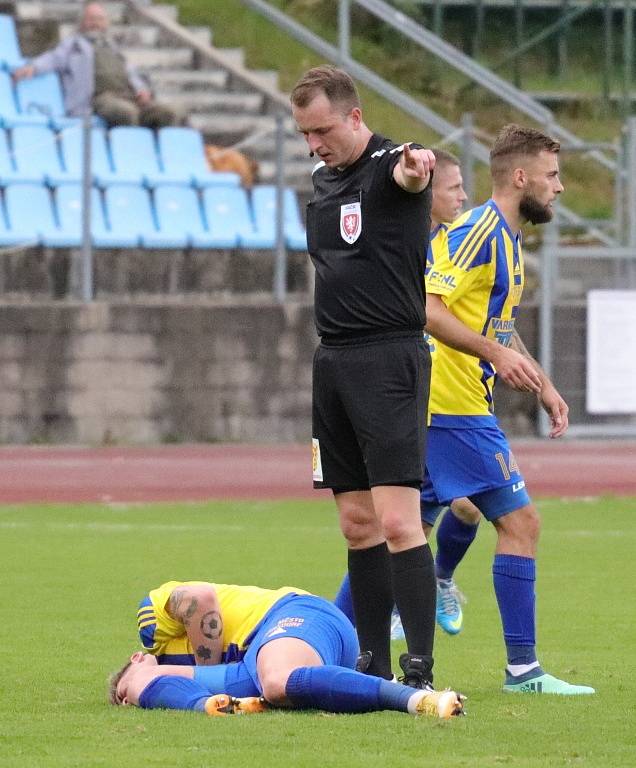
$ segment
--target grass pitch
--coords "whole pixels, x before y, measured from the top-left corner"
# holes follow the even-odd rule
[[[468,597],[464,630],[457,638],[438,633],[436,652],[437,686],[451,685],[468,694],[468,717],[445,722],[388,712],[365,715],[277,712],[255,717],[212,720],[198,714],[111,708],[105,701],[105,679],[137,646],[135,624],[136,604],[149,588],[171,578],[253,583],[263,586],[297,585],[329,597],[334,595],[345,566],[345,554],[331,501],[214,504],[0,507],[0,564],[3,616],[0,633],[3,666],[0,705],[0,763],[4,768],[138,765],[189,768],[226,764],[236,768],[269,768],[319,766],[374,768],[449,765],[475,768],[561,766],[636,766],[634,600],[635,500],[609,498],[590,501],[541,501],[544,524],[539,561],[538,614],[540,660],[547,671],[597,688],[597,696],[572,698],[501,694],[504,648],[489,572],[495,534],[486,523],[456,577]],[[395,658],[404,648],[394,643]]]

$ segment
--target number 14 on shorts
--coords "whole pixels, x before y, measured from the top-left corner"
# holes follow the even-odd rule
[[[508,454],[508,458],[507,462],[502,452],[496,452],[495,457],[506,481],[510,480],[513,474],[519,474],[519,467],[511,451]]]

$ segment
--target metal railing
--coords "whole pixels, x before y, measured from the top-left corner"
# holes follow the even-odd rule
[[[353,77],[451,142],[458,145],[463,135],[462,127],[452,123],[352,58],[349,49],[349,16],[350,0],[340,0],[339,22],[340,26],[339,46],[335,47],[297,21],[264,0],[240,0],[246,5],[257,11],[296,39],[322,56],[343,66]],[[497,84],[502,83],[508,102],[513,104],[515,92],[526,106],[527,114],[544,125],[550,134],[560,138],[570,146],[584,150],[607,169],[615,170],[615,162],[600,151],[593,149],[588,150],[585,142],[556,123],[551,112],[537,102],[528,101],[527,96],[502,79],[497,77],[457,50],[418,25],[403,14],[380,0],[352,0],[368,8],[373,7],[378,14],[383,14],[382,19],[414,40],[419,41],[434,55],[439,54],[447,63],[461,67],[461,71],[470,76],[481,84],[488,83],[493,93],[497,93]],[[608,245],[616,244],[614,239],[596,226],[586,223],[584,218],[562,205],[558,213],[565,223],[588,230],[589,235]],[[489,160],[488,148],[476,139],[473,143],[474,156],[481,162],[487,164]],[[479,80],[483,75],[484,83]]]
[[[619,194],[623,198],[619,202],[622,211],[618,233],[619,244],[613,247],[568,246],[560,242],[558,217],[547,225],[541,251],[541,275],[539,332],[540,362],[547,374],[552,376],[554,364],[555,333],[554,305],[559,301],[561,262],[602,262],[602,266],[597,270],[596,285],[581,285],[581,298],[596,287],[617,290],[636,290],[636,116],[626,121],[619,152],[619,160],[623,172],[617,176],[623,179],[623,183],[618,185]],[[573,423],[568,431],[573,437],[610,436],[636,436],[636,413],[631,419],[623,417],[613,419],[605,417],[589,417],[585,423]],[[547,415],[541,410],[539,418],[539,428],[542,435],[548,435],[550,427]],[[590,361],[586,359],[583,363],[583,376]],[[592,270],[588,268],[588,282],[595,280],[589,274]],[[599,285],[601,275],[604,285]],[[606,269],[612,263],[613,270]]]

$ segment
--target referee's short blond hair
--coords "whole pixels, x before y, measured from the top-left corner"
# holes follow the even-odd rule
[[[308,70],[295,85],[290,96],[291,104],[299,108],[305,108],[318,94],[323,93],[332,105],[342,110],[344,114],[349,114],[353,108],[361,108],[361,103],[355,83],[347,72],[331,65],[323,65]]]

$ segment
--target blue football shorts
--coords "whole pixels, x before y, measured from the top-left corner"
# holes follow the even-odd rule
[[[449,504],[453,499],[468,497],[488,520],[492,521],[530,503],[530,498],[525,487],[525,483],[504,434],[494,419],[492,425],[475,428],[461,428],[429,427],[427,437],[428,442],[426,468],[431,484],[422,488],[421,499],[425,506],[435,500],[439,505]]]
[[[439,516],[448,508],[448,504],[441,504],[435,493],[432,482],[427,470],[425,467],[423,480],[420,493],[420,510],[422,523],[427,525],[434,526]]]
[[[355,630],[348,618],[332,603],[323,598],[312,595],[291,595],[281,599],[268,611],[250,643],[243,660],[246,670],[261,693],[262,691],[256,670],[257,657],[261,648],[271,641],[281,638],[295,638],[303,640],[317,652],[325,665],[335,665],[354,669],[359,652],[358,642]]]

